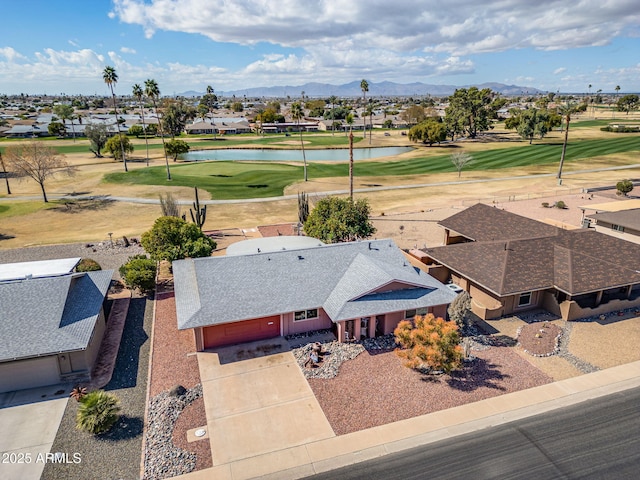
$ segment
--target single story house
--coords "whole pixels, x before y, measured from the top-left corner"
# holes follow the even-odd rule
[[[184,127],[187,134],[201,135],[206,134],[215,134],[218,130],[215,125],[208,121],[198,121]]]
[[[194,329],[197,351],[228,345],[323,329],[332,329],[340,341],[366,338],[391,333],[401,320],[428,313],[443,317],[447,315],[447,307],[456,295],[437,280],[412,265],[392,240],[375,240],[327,245],[302,246],[274,251],[249,253],[240,252],[236,255],[181,260],[173,262],[174,283],[178,326],[179,330]]]
[[[640,307],[640,245],[599,233],[591,229],[565,230],[483,204],[477,204],[438,223],[444,230],[444,246],[424,249],[423,262],[429,265],[429,273],[442,281],[450,280],[459,285],[471,295],[473,312],[484,319],[491,319],[535,308],[543,308],[556,314],[568,321],[627,308]]]
[[[598,232],[606,234],[632,242],[640,244],[640,208],[611,212],[602,212],[586,216],[589,228],[593,228]]]
[[[80,258],[38,262],[30,262],[0,265],[0,368],[0,392],[5,392],[61,383],[82,381],[88,379],[99,350],[105,329],[105,319],[103,305],[114,271],[109,270],[81,273],[72,272]]]

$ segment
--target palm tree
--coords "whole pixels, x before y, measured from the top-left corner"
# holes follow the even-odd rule
[[[353,116],[350,112],[346,117],[346,121],[349,126],[349,155],[350,153],[349,162],[349,173],[350,197],[353,201],[353,169],[354,165],[353,154],[353,135],[352,130],[353,120]]]
[[[361,90],[363,93],[363,118],[365,119],[363,122],[364,135],[363,138],[366,138],[366,117],[364,114],[364,108],[366,105],[366,94],[369,90],[369,85],[366,79],[362,79],[360,85]]]
[[[114,91],[114,85],[118,82],[118,77],[114,67],[110,66],[106,66],[103,72],[103,79],[105,83],[109,86],[112,96],[113,100],[115,120],[116,132],[120,139],[120,142],[124,167],[125,172],[128,172],[127,161],[126,159],[124,146],[120,134],[117,111],[117,106],[116,99]]]
[[[558,108],[558,113],[565,118],[566,125],[563,145],[560,162],[557,178],[558,185],[562,185],[562,171],[565,158],[566,149],[568,141],[569,127],[571,119],[571,114],[577,111],[576,106],[573,106],[568,103],[567,104]]]
[[[337,98],[335,95],[331,95],[333,96],[330,96],[329,100],[331,103],[331,108],[332,128],[332,137],[335,133],[335,126],[334,107],[336,100],[337,102]]]
[[[114,394],[108,393],[102,390],[96,390],[85,395],[81,398],[76,417],[76,427],[80,430],[95,434],[103,433],[109,430],[118,421],[121,408],[119,400]]]
[[[158,125],[159,131],[162,141],[165,158],[167,175],[167,180],[171,180],[170,168],[169,166],[168,157],[165,146],[162,124],[158,116],[157,104],[157,100],[160,95],[160,91],[157,82],[153,79],[147,79],[145,82],[145,93],[147,97],[151,99],[154,106],[154,110],[158,121]]]
[[[369,141],[369,145],[371,144],[372,138],[372,128],[373,130],[372,122],[372,118],[374,111],[374,106],[370,98],[366,111],[370,118],[370,124]]]
[[[300,135],[301,146],[303,155],[304,167],[304,179],[305,183],[308,180],[307,171],[306,155],[305,152],[303,139],[302,134],[302,130],[300,126],[300,120],[304,115],[302,104],[298,102],[294,102],[291,106],[291,117],[297,121],[298,128]]]
[[[345,121],[349,126],[349,130],[351,133],[352,129],[352,126],[354,122],[354,117],[352,113],[348,113],[345,119]],[[346,131],[345,129],[345,133],[346,135]]]
[[[144,92],[139,84],[134,84],[132,88],[132,94],[137,100],[140,106],[142,122],[143,124],[143,130],[145,138],[146,150],[146,163],[149,167],[149,151],[148,140],[144,115],[144,104],[142,101],[144,94]]]
[[[616,85],[615,89],[616,93],[616,103],[619,95],[619,92],[621,88],[619,85]],[[616,107],[614,105],[613,112],[613,116],[615,119],[615,109]]]

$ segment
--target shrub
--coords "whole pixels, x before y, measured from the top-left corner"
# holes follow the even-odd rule
[[[187,222],[180,218],[164,216],[156,220],[151,230],[143,233],[141,243],[154,261],[166,260],[171,262],[178,259],[204,257],[210,256],[217,243],[201,232],[197,225]]]
[[[97,271],[101,270],[101,266],[94,260],[89,258],[83,258],[76,267],[76,272],[84,272]]]
[[[461,332],[469,323],[469,312],[471,309],[471,298],[468,292],[463,291],[453,300],[448,309],[449,318],[456,323],[456,324]]]
[[[126,285],[130,288],[137,289],[143,293],[147,293],[153,291],[155,287],[155,280],[157,267],[155,261],[150,259],[145,255],[136,255],[129,258],[127,262],[120,267],[119,271]]]
[[[97,389],[81,398],[80,403],[76,417],[76,427],[80,430],[95,434],[106,433],[116,423],[119,417],[120,410],[120,403],[118,399],[115,395]]]
[[[428,369],[432,371],[443,371],[448,374],[453,370],[459,368],[462,363],[463,355],[463,350],[460,344],[460,337],[458,327],[454,321],[446,321],[440,317],[436,318],[432,313],[425,316],[416,316],[413,323],[406,320],[401,321],[394,331],[395,340],[403,349],[397,349],[395,354],[406,359],[405,366],[419,370]]]
[[[621,195],[626,196],[633,190],[634,186],[632,181],[628,179],[627,179],[617,182],[616,187],[618,195]]]
[[[555,207],[559,209],[565,209],[567,208],[566,203],[560,200],[555,203]]]
[[[547,202],[542,202],[542,207],[547,208],[549,208],[549,203]]]

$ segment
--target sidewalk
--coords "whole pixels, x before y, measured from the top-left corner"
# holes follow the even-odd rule
[[[379,457],[388,454],[486,428],[495,426],[628,389],[640,386],[640,362],[631,363],[504,395],[430,414],[345,435],[334,437],[225,464],[178,477],[183,480],[202,480],[211,478],[236,480],[253,478],[278,479],[296,479]]]

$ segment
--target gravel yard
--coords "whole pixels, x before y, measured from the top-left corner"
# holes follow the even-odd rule
[[[153,309],[153,301],[145,298],[132,298],[112,379],[103,389],[116,395],[120,399],[123,415],[109,433],[103,435],[95,436],[79,431],[75,428],[75,420],[78,404],[73,400],[69,400],[51,451],[67,453],[71,458],[74,453],[80,453],[81,463],[50,463],[46,465],[41,478],[45,480],[136,479],[140,477],[140,466],[147,381],[149,350],[149,340]]]
[[[550,383],[553,379],[536,368],[508,347],[492,347],[471,353],[478,358],[465,366],[461,372],[453,375],[424,375],[403,366],[402,360],[391,351],[372,350],[362,353],[354,359],[343,363],[338,376],[332,379],[309,378],[308,381],[335,433],[339,435],[393,422],[512,392]]]
[[[156,314],[153,334],[152,367],[150,375],[150,402],[145,457],[145,479],[160,479],[210,467],[212,463],[210,444],[208,438],[187,443],[187,431],[207,425],[204,403],[201,394],[200,378],[194,339],[192,331],[178,331],[176,323],[175,298],[172,291],[158,295],[156,302]],[[177,398],[169,396],[166,392],[179,385],[187,389],[188,393]]]

